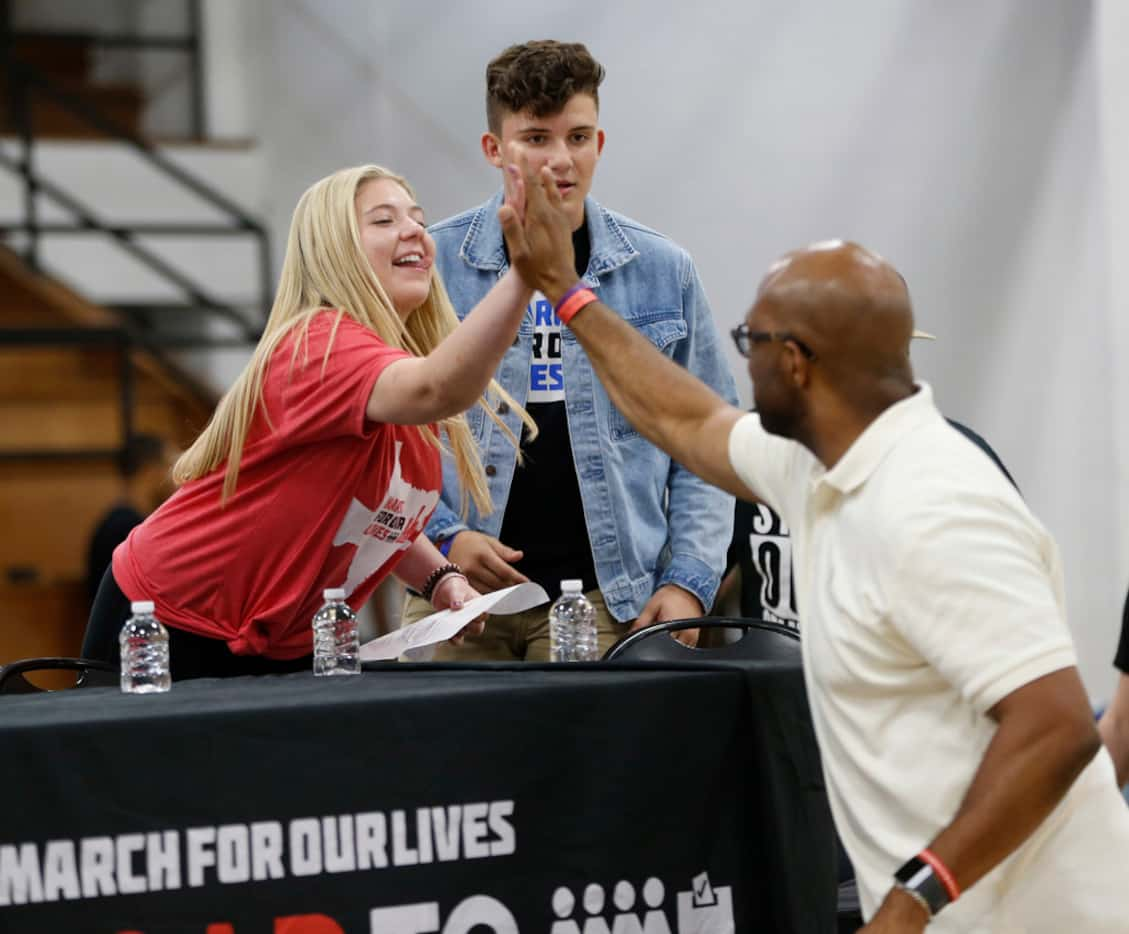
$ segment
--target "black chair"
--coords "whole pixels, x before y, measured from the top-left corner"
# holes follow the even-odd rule
[[[100,660],[62,657],[40,657],[19,660],[0,667],[0,695],[35,693],[46,690],[26,679],[25,673],[52,671],[74,671],[78,673],[74,684],[68,687],[103,686],[118,686],[120,676],[118,668]]]
[[[710,617],[657,623],[628,634],[619,640],[605,653],[603,660],[623,660],[657,662],[684,661],[735,661],[788,662],[798,667],[801,663],[800,636],[796,631],[779,623],[749,618]],[[835,909],[836,934],[852,934],[863,926],[854,878],[845,878],[841,869],[838,890],[834,897],[828,892],[824,898],[828,911]],[[674,639],[672,633],[691,628],[701,628],[708,645],[702,648],[686,646]],[[822,833],[829,841],[835,836],[825,801],[815,812],[801,812],[821,827]],[[723,634],[731,637],[719,643],[715,636]],[[789,729],[790,736],[798,741],[797,731]],[[835,878],[829,871],[827,880],[830,884]],[[772,832],[773,828],[766,824],[763,831]],[[815,749],[815,738],[811,736],[811,748]],[[847,874],[853,874],[847,862]],[[810,719],[806,725],[810,733]]]
[[[659,622],[627,634],[610,647],[604,655],[603,660],[635,660],[655,662],[734,659],[770,661],[800,661],[800,639],[797,632],[781,624],[758,619],[721,617],[700,618]],[[710,635],[739,632],[739,639],[701,648],[687,646],[673,638],[673,633],[692,628],[711,630]]]

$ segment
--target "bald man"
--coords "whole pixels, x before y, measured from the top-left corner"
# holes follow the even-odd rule
[[[867,934],[898,932],[1121,932],[1129,931],[1129,814],[1114,786],[1112,762],[1100,745],[1065,621],[1061,571],[1054,543],[1001,472],[940,415],[928,386],[914,381],[908,347],[915,326],[905,281],[887,262],[858,245],[835,241],[791,253],[769,268],[744,324],[732,332],[753,381],[757,414],[742,413],[661,354],[593,295],[577,291],[565,221],[549,229],[558,259],[536,268],[522,245],[510,253],[515,266],[556,306],[583,346],[615,405],[643,435],[703,478],[741,498],[761,498],[782,515],[793,532],[806,682],[836,826],[856,869]],[[556,215],[559,197],[547,178],[526,177],[527,214]],[[503,224],[520,238],[519,219],[509,211]]]

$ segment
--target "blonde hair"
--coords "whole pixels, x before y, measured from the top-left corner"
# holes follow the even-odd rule
[[[207,475],[226,461],[221,500],[225,501],[235,492],[245,440],[259,406],[270,423],[263,401],[263,376],[277,347],[293,330],[298,332],[290,365],[307,342],[309,323],[317,313],[329,308],[337,311],[322,367],[324,372],[342,316],[347,316],[372,331],[385,343],[421,357],[431,352],[459,323],[437,270],[433,268],[427,299],[404,321],[399,317],[362,249],[354,201],[362,184],[385,178],[400,184],[414,200],[415,196],[407,180],[377,165],[366,165],[341,170],[313,184],[300,198],[293,215],[277,293],[263,333],[250,361],[219,403],[209,423],[172,469],[178,485]],[[471,498],[481,514],[489,514],[492,505],[479,453],[464,414],[441,420],[457,470],[464,516]],[[494,411],[502,401],[519,414],[531,438],[537,434],[533,419],[492,379],[479,403],[517,447],[519,441]],[[418,430],[438,448],[441,440],[424,424]]]

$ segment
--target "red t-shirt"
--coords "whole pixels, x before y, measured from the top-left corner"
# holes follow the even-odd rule
[[[442,480],[439,454],[416,427],[374,423],[365,419],[366,404],[376,380],[388,364],[407,356],[346,316],[341,319],[323,375],[322,366],[336,312],[316,314],[309,327],[308,355],[300,348],[291,368],[294,336],[285,338],[270,360],[264,379],[263,396],[270,423],[257,411],[243,452],[236,491],[222,506],[223,466],[183,486],[114,551],[113,574],[123,593],[132,600],[154,599],[158,618],[180,629],[227,642],[232,653],[282,659],[295,658],[312,652],[311,620],[327,587],[343,587],[354,610],[360,607],[424,528],[438,500]]]

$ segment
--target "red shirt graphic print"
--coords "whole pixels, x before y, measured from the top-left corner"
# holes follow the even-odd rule
[[[371,510],[354,497],[333,540],[334,547],[352,543],[356,547],[346,578],[340,585],[345,589],[347,597],[352,595],[364,581],[383,567],[399,552],[407,549],[422,531],[438,501],[438,489],[418,489],[403,477],[401,466],[401,442],[396,440],[394,468],[383,500],[376,510]]]
[[[275,351],[264,376],[263,399],[246,440],[235,494],[222,503],[223,467],[186,484],[130,535],[114,554],[113,575],[129,599],[153,599],[163,622],[197,634],[226,641],[234,654],[259,654],[272,658],[295,658],[312,651],[311,620],[327,587],[345,587],[351,606],[359,609],[420,533],[438,500],[441,481],[439,451],[416,426],[373,423],[366,418],[366,403],[386,366],[407,356],[349,317],[343,317],[330,344],[336,312],[325,311],[312,318],[306,340],[287,336]]]

